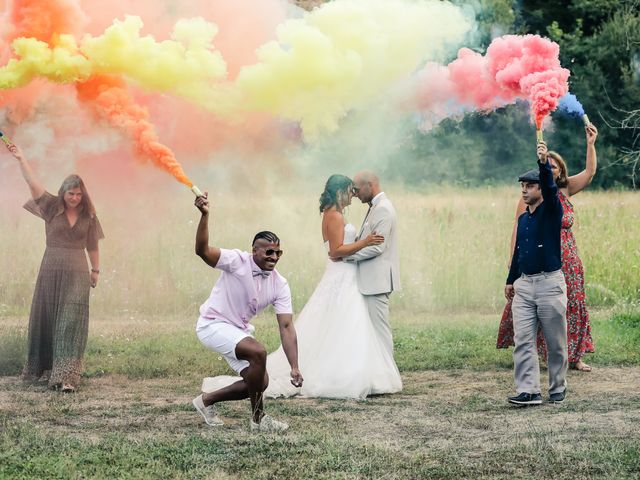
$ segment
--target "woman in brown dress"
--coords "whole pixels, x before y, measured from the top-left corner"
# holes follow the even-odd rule
[[[584,274],[583,264],[579,256],[575,239],[571,228],[574,221],[574,210],[569,198],[589,186],[597,168],[597,158],[595,144],[598,132],[595,126],[591,124],[585,127],[587,148],[585,169],[576,175],[569,176],[566,165],[562,157],[557,152],[548,152],[555,180],[559,190],[558,196],[563,207],[563,215],[561,233],[562,270],[567,284],[567,337],[568,357],[570,368],[584,372],[589,372],[593,369],[582,360],[584,355],[595,351],[589,316],[585,301]],[[510,300],[504,309],[499,328],[497,343],[497,348],[507,348],[514,345],[514,333]],[[538,353],[546,359],[546,347],[542,331],[539,329],[537,339]],[[516,211],[516,221],[525,210],[526,206],[521,198]],[[515,225],[511,245],[511,252],[513,252],[515,241]]]
[[[69,175],[61,185],[57,196],[45,191],[19,148],[11,143],[7,148],[19,162],[22,174],[30,189],[32,198],[24,206],[27,210],[45,221],[46,248],[39,271],[30,312],[27,361],[22,374],[23,379],[48,381],[49,388],[72,392],[77,388],[82,370],[82,362],[88,334],[89,306],[90,287],[96,287],[99,276],[99,256],[98,241],[104,236],[93,205],[81,178],[76,175]],[[86,249],[92,267],[89,271],[85,250]]]

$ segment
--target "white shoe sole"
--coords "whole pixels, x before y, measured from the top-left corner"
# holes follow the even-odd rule
[[[508,403],[521,406],[536,405],[540,405],[542,404],[542,400],[536,400],[523,402],[511,400],[508,400]]]
[[[220,421],[216,422],[212,422],[208,421],[205,413],[203,409],[201,409],[196,400],[200,397],[195,397],[197,398],[192,401],[192,403],[196,410],[200,413],[204,420],[207,425],[212,426],[221,426],[225,424],[220,419]]]

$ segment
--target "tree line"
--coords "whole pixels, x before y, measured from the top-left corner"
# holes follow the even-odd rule
[[[640,179],[640,0],[577,0],[550,2],[543,0],[481,0],[477,17],[480,40],[478,49],[482,54],[494,37],[503,34],[539,34],[559,43],[562,66],[571,70],[570,91],[575,94],[599,129],[598,148],[599,168],[592,185],[602,188],[639,188]],[[446,120],[427,134],[416,132],[398,155],[404,156],[401,171],[394,169],[395,173],[410,182],[434,181],[447,183],[476,184],[513,181],[518,173],[530,167],[535,158],[535,133],[525,105],[512,105],[487,115],[472,114],[460,119]],[[553,127],[544,133],[550,148],[563,154],[571,173],[584,168],[586,144],[583,126],[579,119],[564,117],[556,112],[553,116]],[[441,162],[442,157],[456,161]]]

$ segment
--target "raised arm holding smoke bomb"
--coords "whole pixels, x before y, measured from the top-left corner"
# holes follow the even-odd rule
[[[32,198],[23,206],[30,212],[44,220],[46,224],[46,248],[38,275],[30,313],[27,361],[22,374],[23,379],[47,381],[50,388],[70,392],[75,391],[79,384],[88,333],[90,287],[96,287],[99,276],[99,252],[98,243],[104,236],[93,205],[82,179],[76,175],[69,175],[63,182],[56,196],[46,191],[20,149],[2,134],[2,139],[13,156],[18,160],[23,177],[30,189]],[[87,254],[91,263],[90,272],[87,262]]]
[[[566,192],[570,197],[580,192],[590,184],[597,171],[597,155],[595,145],[598,134],[598,129],[592,124],[590,123],[585,126],[586,140],[586,156],[585,169],[577,174],[567,178],[567,186],[562,188],[566,188]],[[555,158],[560,155],[555,154]]]
[[[586,146],[586,167],[576,175],[568,176],[567,165],[558,153],[546,150],[546,143],[541,153],[545,152],[551,164],[554,179],[559,189],[558,197],[563,207],[563,214],[561,234],[562,269],[567,285],[568,307],[566,313],[569,368],[584,372],[591,372],[591,367],[582,361],[584,354],[594,352],[595,348],[592,337],[588,311],[586,307],[583,266],[577,250],[577,245],[571,228],[574,220],[574,208],[569,198],[586,188],[591,182],[597,170],[597,156],[595,144],[598,136],[598,129],[589,122],[585,122]],[[504,309],[499,328],[497,343],[497,348],[507,348],[514,345],[514,332],[510,298],[512,291],[508,289],[505,292],[509,301]],[[511,253],[513,257],[517,224],[517,220],[527,207],[521,197],[517,208],[516,219],[512,236]],[[547,354],[546,345],[541,330],[537,337],[538,352],[544,358]]]
[[[585,168],[579,173],[569,177],[567,168],[563,158],[557,153],[552,151],[548,152],[551,157],[552,167],[554,175],[554,179],[557,182],[561,192],[570,197],[580,192],[590,184],[597,171],[597,155],[595,145],[598,134],[597,128],[591,122],[585,125],[586,140],[587,146]],[[515,238],[517,222],[518,217],[525,211],[526,207],[524,201],[520,198],[517,206],[514,227],[512,233],[510,256],[511,259],[515,245]]]
[[[16,145],[12,143],[6,143],[5,141],[8,151],[18,160],[23,177],[30,189],[32,197],[35,200],[41,197],[45,191],[45,189],[36,177],[30,165],[24,156],[20,148]],[[3,137],[3,139],[7,137]]]
[[[274,269],[282,254],[279,238],[273,232],[263,231],[256,234],[252,246],[252,253],[209,246],[209,208],[208,193],[196,197],[195,205],[202,214],[196,233],[195,252],[205,263],[222,271],[221,275],[213,288],[209,298],[201,307],[196,329],[199,340],[207,347],[223,356],[231,368],[237,372],[242,379],[211,392],[203,393],[194,399],[193,404],[209,426],[223,425],[223,421],[216,414],[215,403],[250,398],[252,411],[249,429],[259,431],[282,431],[288,428],[287,424],[274,419],[264,413],[263,394],[269,383],[266,367],[266,349],[252,335],[254,330],[249,321],[268,305],[273,305],[279,326],[281,341],[291,368],[290,373],[293,386],[301,386],[304,381],[298,366],[297,338],[293,322],[293,313],[290,290],[286,280]]]

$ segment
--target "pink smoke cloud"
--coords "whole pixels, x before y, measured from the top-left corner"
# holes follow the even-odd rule
[[[460,49],[457,58],[446,67],[432,63],[426,65],[417,75],[418,83],[416,98],[419,109],[440,119],[466,111],[488,112],[520,100],[527,100],[531,106],[532,117],[537,127],[541,127],[543,119],[558,107],[559,100],[568,90],[569,71],[561,67],[559,59],[559,47],[556,43],[536,35],[507,35],[496,39],[491,43],[484,56],[467,48]]]

